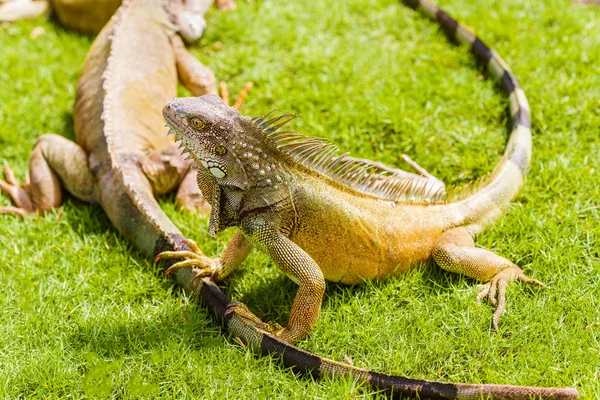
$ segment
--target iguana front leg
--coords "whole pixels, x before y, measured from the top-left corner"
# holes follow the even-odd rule
[[[191,240],[187,240],[192,251],[169,251],[160,253],[155,259],[155,263],[162,259],[182,259],[184,260],[174,264],[164,272],[169,274],[178,269],[188,267],[193,267],[196,273],[194,280],[202,277],[209,276],[216,282],[221,281],[238,268],[243,261],[252,249],[252,245],[239,230],[237,231],[219,258],[210,258],[204,255],[196,243]]]
[[[181,38],[177,35],[172,35],[171,42],[175,54],[178,77],[183,84],[194,96],[198,96],[206,94],[217,94],[215,75],[211,69],[203,64],[187,50]]]
[[[326,285],[323,273],[317,264],[306,252],[280,232],[272,225],[261,218],[257,218],[244,222],[240,227],[254,244],[264,252],[269,255],[275,264],[291,279],[298,284],[299,288],[293,302],[289,317],[288,326],[280,329],[271,327],[271,332],[283,340],[292,344],[306,337],[316,324],[319,316],[322,300]]]
[[[77,198],[90,202],[94,200],[94,181],[88,163],[87,153],[75,143],[61,136],[52,134],[41,135],[36,143],[30,159],[29,168],[30,182],[27,182],[20,188],[9,166],[5,166],[6,182],[0,180],[0,189],[10,195],[17,208],[4,208],[1,212],[19,215],[42,213],[60,205],[62,201],[62,185]]]
[[[456,273],[463,274],[482,281],[488,281],[479,292],[478,298],[483,299],[487,297],[492,305],[497,306],[493,318],[493,326],[497,330],[499,319],[505,308],[505,291],[508,284],[515,281],[520,281],[546,287],[543,283],[537,280],[527,277],[519,267],[510,261],[486,249],[475,248],[473,237],[465,227],[457,227],[444,232],[437,241],[433,250],[433,258],[438,265],[445,270]]]

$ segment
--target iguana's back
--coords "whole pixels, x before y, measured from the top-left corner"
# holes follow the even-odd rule
[[[166,134],[161,118],[161,105],[176,94],[177,75],[174,52],[169,37],[174,33],[164,7],[157,6],[158,0],[132,0],[122,6],[111,21],[103,29],[94,43],[86,59],[80,78],[74,110],[76,141],[88,152],[102,159],[106,153],[142,153],[167,147],[173,141]]]

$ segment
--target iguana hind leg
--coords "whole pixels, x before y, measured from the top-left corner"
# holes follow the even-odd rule
[[[29,166],[30,182],[26,181],[22,188],[18,185],[10,167],[5,166],[5,174],[7,182],[0,181],[0,189],[10,195],[19,211],[15,210],[14,214],[33,214],[47,211],[60,205],[62,201],[62,185],[76,197],[89,202],[93,201],[94,193],[93,177],[89,168],[87,155],[85,151],[75,143],[61,136],[52,134],[41,135],[37,142],[31,156]]]
[[[253,82],[247,82],[240,91],[232,107],[239,110],[243,104],[250,90],[254,86]],[[226,82],[222,81],[220,83],[220,96],[225,104],[229,106],[230,102],[228,88]]]
[[[497,330],[499,319],[505,308],[505,292],[508,284],[515,281],[520,281],[546,287],[543,283],[534,279],[527,277],[519,267],[510,261],[494,253],[489,250],[475,247],[472,235],[463,227],[449,229],[443,233],[436,243],[433,250],[433,258],[438,265],[445,270],[456,273],[463,274],[482,281],[488,281],[479,292],[478,298],[483,299],[487,297],[491,304],[497,307],[493,317],[493,326]]]

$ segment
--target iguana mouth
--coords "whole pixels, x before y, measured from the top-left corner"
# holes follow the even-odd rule
[[[186,128],[187,128],[183,122],[184,118],[180,113],[174,112],[174,107],[170,101],[168,104],[164,106],[162,114],[165,121],[169,130],[168,134],[175,134],[176,141],[180,141],[184,138],[190,139],[190,136],[186,132]]]

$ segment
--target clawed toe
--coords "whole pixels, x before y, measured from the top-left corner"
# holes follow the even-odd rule
[[[232,107],[238,110],[242,106],[250,90],[254,86],[254,82],[247,82],[240,91],[237,98]],[[230,102],[228,88],[226,82],[221,81],[219,86],[220,92],[220,96],[225,104],[229,105]]]
[[[12,186],[19,186],[18,182],[16,179],[14,172],[10,167],[9,164],[5,163],[3,169],[3,170],[7,183]]]
[[[166,251],[157,255],[154,260],[155,263],[164,259],[183,259],[183,260],[175,263],[165,270],[165,275],[169,275],[174,271],[187,267],[191,267],[196,275],[192,279],[192,283],[197,279],[213,275],[218,269],[219,264],[217,259],[212,259],[205,256],[195,242],[191,240],[186,241],[191,250],[177,251]]]
[[[0,214],[8,214],[17,215],[23,217],[26,215],[35,213],[32,204],[31,199],[27,191],[29,184],[29,180],[27,177],[22,187],[19,184],[13,171],[8,164],[5,163],[3,170],[6,181],[0,180],[0,190],[10,196],[13,202],[18,207],[0,207]]]
[[[486,298],[496,309],[493,315],[493,325],[494,329],[498,330],[499,320],[505,309],[506,303],[506,289],[509,283],[517,281],[533,284],[546,288],[548,287],[540,281],[527,277],[520,268],[513,266],[505,269],[500,272],[487,283],[479,287],[477,298],[480,301]]]

